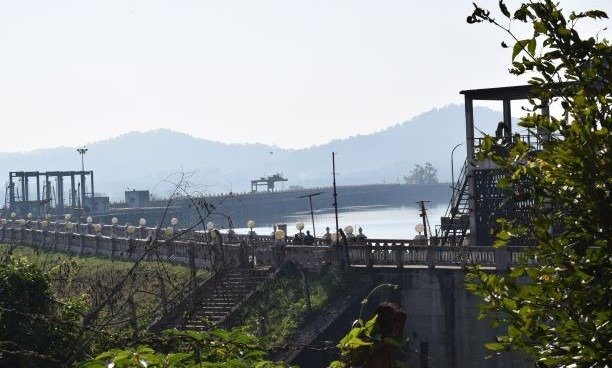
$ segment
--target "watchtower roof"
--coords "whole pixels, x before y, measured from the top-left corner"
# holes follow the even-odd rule
[[[497,101],[512,100],[520,100],[529,98],[529,97],[535,87],[532,85],[522,85],[518,86],[513,86],[489,88],[466,90],[461,91],[460,93],[473,100],[493,100]]]

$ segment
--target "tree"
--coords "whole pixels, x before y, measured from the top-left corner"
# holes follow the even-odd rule
[[[430,162],[426,162],[423,166],[416,164],[410,174],[404,176],[404,180],[406,184],[434,184],[438,183],[437,171]]]
[[[0,366],[7,367],[60,367],[73,356],[77,358],[82,357],[84,352],[88,350],[79,338],[80,328],[79,323],[80,317],[78,303],[68,304],[59,302],[53,299],[49,286],[49,278],[41,269],[24,258],[11,257],[5,262],[0,263]]]
[[[501,0],[498,7],[505,18],[503,23],[494,18],[490,11],[475,5],[475,10],[467,19],[468,23],[487,22],[501,29],[513,40],[511,74],[531,76],[529,83],[535,87],[535,93],[530,100],[531,110],[520,124],[536,135],[543,146],[536,151],[525,142],[517,141],[510,148],[508,156],[495,153],[493,138],[487,137],[479,158],[490,157],[507,173],[499,185],[507,189],[526,182],[530,183],[528,194],[533,202],[529,227],[507,219],[499,219],[496,246],[503,246],[513,238],[527,236],[537,244],[508,275],[489,274],[476,267],[468,274],[468,287],[484,299],[480,317],[490,316],[495,325],[502,321],[507,327],[505,334],[486,346],[493,351],[518,350],[528,353],[539,366],[582,367],[609,366],[612,362],[609,347],[612,335],[611,277],[610,245],[612,222],[612,156],[610,152],[612,121],[612,49],[608,41],[598,36],[583,38],[575,27],[583,20],[608,18],[604,12],[597,10],[567,13],[556,2],[545,0],[524,3],[512,14]],[[532,25],[533,32],[527,37],[518,36],[509,28],[513,21]],[[560,104],[561,114],[549,116],[541,111],[543,107],[556,103]]]

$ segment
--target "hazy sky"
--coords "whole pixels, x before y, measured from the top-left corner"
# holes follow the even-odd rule
[[[171,1],[97,0],[54,1],[0,0],[0,152],[60,146],[75,146],[132,131],[169,128],[203,138],[227,142],[261,142],[286,147],[304,147],[342,137],[373,132],[408,119],[431,108],[463,101],[458,92],[463,89],[520,84],[524,81],[507,74],[510,55],[498,45],[508,38],[488,25],[468,26],[464,20],[472,8],[472,1],[344,0],[217,0]],[[581,9],[596,7],[612,13],[611,1],[580,1]],[[609,25],[609,21],[598,23],[598,29]],[[488,1],[491,7],[497,7],[497,1]]]

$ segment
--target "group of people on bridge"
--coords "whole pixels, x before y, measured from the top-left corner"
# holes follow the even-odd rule
[[[356,235],[353,234],[352,227],[348,226],[347,225],[346,232],[340,228],[338,230],[339,242],[343,244],[364,244],[367,237],[364,233],[363,235],[363,230],[360,226],[358,229],[358,234]],[[316,241],[315,237],[307,229],[306,234],[300,231],[294,235],[293,240],[293,245],[315,245]],[[331,245],[334,241],[329,227],[326,227],[326,232],[321,239],[324,245]]]

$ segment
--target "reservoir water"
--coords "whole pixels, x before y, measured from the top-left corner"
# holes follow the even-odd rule
[[[415,226],[423,222],[416,204],[412,206],[393,207],[389,206],[356,206],[339,208],[339,227],[344,228],[349,225],[353,226],[355,235],[361,226],[364,234],[370,238],[405,239],[411,239],[416,235]],[[315,211],[315,217],[316,234],[319,238],[325,232],[325,228],[330,226],[330,232],[334,233],[335,221],[333,208],[322,208]],[[288,224],[288,236],[293,236],[297,231],[295,226],[299,222],[303,222],[305,226],[303,232],[312,231],[312,223],[310,212],[304,211],[291,214],[283,217],[282,222]],[[428,206],[427,213],[431,230],[435,233],[435,225],[439,224],[440,217],[444,215],[447,205],[442,203]],[[272,225],[261,227],[259,223],[255,230],[257,234],[264,235],[271,234],[273,230]],[[237,228],[236,233],[244,234],[248,232],[248,228]]]

